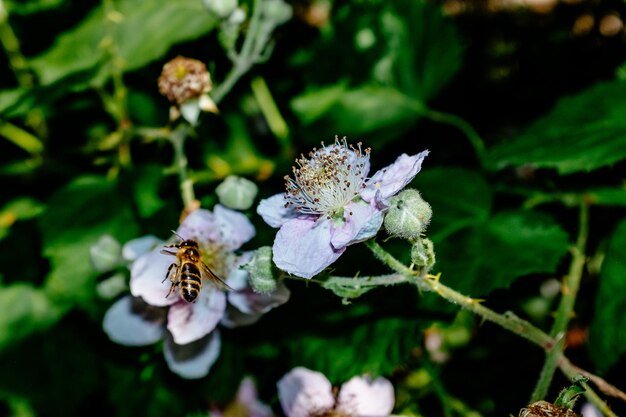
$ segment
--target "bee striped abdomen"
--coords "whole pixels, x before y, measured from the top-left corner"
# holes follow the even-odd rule
[[[198,267],[192,263],[183,263],[180,269],[180,291],[183,298],[188,302],[194,302],[200,291],[202,285],[201,280],[201,273]]]

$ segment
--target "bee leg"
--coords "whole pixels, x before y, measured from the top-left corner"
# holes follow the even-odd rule
[[[176,263],[171,263],[167,270],[167,272],[165,277],[162,281],[162,283],[166,281],[169,277],[170,274],[173,267],[176,266]]]
[[[176,256],[177,253],[172,251],[167,251],[169,250],[162,249],[160,252],[161,254],[170,255]]]
[[[168,270],[165,279],[161,282],[164,282],[169,276],[172,283],[166,297],[167,298],[180,283],[180,280],[178,279],[179,269],[177,264],[176,263],[172,263],[168,268]],[[170,278],[170,275],[171,271],[175,266],[174,272]]]

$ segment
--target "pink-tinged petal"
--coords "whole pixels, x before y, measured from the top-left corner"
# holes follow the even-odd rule
[[[169,279],[163,282],[167,274],[168,269],[171,264],[176,262],[176,257],[169,255],[161,254],[160,249],[148,253],[139,257],[131,266],[131,273],[130,288],[133,296],[140,297],[149,304],[156,306],[165,306],[170,305],[179,301],[178,293],[174,292],[167,297],[171,284]]]
[[[238,390],[237,397],[237,402],[243,406],[247,412],[246,416],[251,417],[270,417],[274,415],[270,407],[260,401],[258,398],[256,387],[253,381],[250,377],[246,377],[242,381]]]
[[[151,344],[156,342],[162,338],[164,333],[164,314],[159,314],[165,312],[155,311],[154,307],[149,306],[139,299],[127,296],[122,298],[112,305],[105,314],[103,321],[103,328],[111,340],[119,344],[130,346],[141,346]]]
[[[336,410],[345,415],[376,417],[382,417],[389,416],[394,407],[395,401],[394,390],[392,385],[386,378],[379,378],[372,380],[366,377],[354,377],[347,382],[343,384],[338,396]]]
[[[255,313],[251,314],[243,313],[232,305],[227,305],[227,307],[220,323],[223,327],[232,328],[247,326],[256,323],[263,315],[263,313]]]
[[[400,155],[394,163],[383,169],[378,171],[367,181],[366,186],[361,193],[362,198],[366,201],[370,202],[374,197],[378,189],[384,199],[394,195],[410,183],[420,170],[423,161],[430,151],[424,151],[416,155],[410,156],[404,154]]]
[[[277,286],[276,290],[271,293],[266,294],[256,293],[249,287],[241,291],[233,292],[228,292],[228,302],[242,312],[247,314],[266,313],[272,309],[287,302],[290,296],[290,292],[284,283],[280,282]]]
[[[248,284],[248,279],[249,273],[245,270],[239,267],[248,263],[252,258],[254,251],[248,251],[237,257],[236,261],[234,263],[226,280],[226,284],[235,291],[242,290],[250,286]]]
[[[204,377],[208,374],[210,369],[217,359],[219,355],[221,347],[221,340],[219,332],[215,331],[210,335],[194,342],[194,343],[183,345],[177,345],[170,339],[166,339],[164,350],[164,356],[170,370],[181,377],[187,379],[196,379]]]
[[[226,245],[227,249],[236,250],[255,236],[255,228],[247,217],[241,213],[222,206],[218,204],[214,208],[213,212],[217,223],[220,236],[218,242]]]
[[[210,241],[214,242],[219,240],[219,229],[217,221],[213,213],[205,209],[197,209],[189,214],[183,221],[177,230],[177,234],[184,239],[190,239],[205,243]]]
[[[305,278],[310,278],[322,271],[340,257],[345,250],[345,247],[335,251],[330,244],[331,236],[332,221],[322,218],[309,217],[307,218],[298,218],[287,221],[279,230],[276,236],[273,247],[273,260],[277,267],[294,275]]]
[[[189,303],[181,300],[177,303],[171,306],[168,313],[168,320],[167,327],[173,337],[174,342],[179,345],[184,345],[195,341],[203,337],[213,331],[223,316],[226,306],[226,296],[222,291],[207,285],[201,290],[197,300],[193,303]]]
[[[383,223],[383,212],[373,205],[361,201],[359,202],[352,202],[346,205],[344,212],[344,223],[340,226],[334,226],[332,232],[331,243],[334,249],[337,250],[352,244],[366,240],[376,235]]]
[[[122,256],[125,260],[130,261],[134,261],[143,255],[153,250],[157,247],[163,244],[162,240],[156,237],[151,235],[147,235],[136,239],[131,240],[124,244],[122,250]]]
[[[315,415],[323,415],[334,407],[335,399],[332,392],[332,388],[331,384],[323,374],[301,367],[296,367],[280,379],[277,384],[280,403],[284,412],[287,417],[309,417]]]
[[[287,221],[300,216],[297,212],[290,207],[285,207],[286,201],[284,197],[284,193],[280,193],[266,199],[261,200],[257,208],[257,212],[263,219],[266,223],[272,227],[279,228]]]

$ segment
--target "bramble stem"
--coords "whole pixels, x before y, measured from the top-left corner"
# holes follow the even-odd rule
[[[184,144],[191,128],[189,125],[181,124],[177,129],[173,131],[169,137],[174,149],[174,164],[179,176],[180,189],[182,198],[186,211],[191,211],[196,205],[196,201],[193,186],[193,182],[188,175],[188,160],[184,151]]]
[[[422,289],[427,289],[436,293],[446,300],[470,311],[526,339],[543,348],[548,354],[552,353],[555,363],[567,377],[571,379],[582,373],[600,387],[610,391],[612,396],[626,400],[626,395],[598,377],[581,369],[576,367],[566,358],[561,350],[554,349],[558,344],[555,339],[530,323],[510,313],[501,314],[481,305],[479,300],[465,296],[440,282],[439,275],[431,275],[421,276],[419,271],[414,271],[408,268],[386,251],[377,243],[372,240],[365,243],[378,259],[405,278],[405,282],[415,284]],[[588,231],[588,206],[582,205],[581,210],[580,229],[574,255],[578,259],[570,271],[579,271],[582,275],[582,265],[584,265],[584,248]],[[616,417],[605,402],[593,391],[589,385],[585,384],[585,397],[608,417]],[[581,277],[566,281],[570,290],[563,312],[566,326],[574,304],[576,294],[571,291],[575,286],[576,291]],[[352,279],[353,285],[361,285],[360,279]],[[368,277],[369,282],[375,282],[376,277]],[[561,327],[564,319],[560,318],[559,322]]]
[[[216,87],[212,95],[213,100],[217,104],[226,96],[237,82],[260,58],[261,51],[257,51],[254,47],[257,43],[254,38],[258,35],[258,30],[261,17],[261,0],[254,0],[253,9],[253,14],[251,18],[249,27],[240,53],[234,55],[233,66],[223,82]]]
[[[551,337],[559,341],[547,351],[546,360],[542,369],[536,386],[531,397],[531,402],[539,401],[545,398],[557,366],[560,355],[564,348],[564,336],[573,312],[576,298],[579,288],[585,262],[585,249],[588,233],[588,227],[589,208],[584,202],[580,206],[579,231],[575,246],[572,250],[572,258],[568,274],[564,280],[562,288],[563,295],[557,311],[555,320],[551,332]]]

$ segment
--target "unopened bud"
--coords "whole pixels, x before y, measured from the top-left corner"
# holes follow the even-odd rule
[[[205,5],[211,12],[215,14],[221,18],[225,18],[229,17],[238,6],[237,0],[204,0]]]
[[[433,242],[428,239],[417,239],[414,243],[411,250],[411,260],[416,266],[420,267],[424,267],[430,269],[434,265],[436,261]]]
[[[292,16],[292,7],[288,4],[282,0],[266,0],[263,4],[263,9],[265,18],[270,21],[277,26],[282,24],[288,21]]]
[[[122,250],[121,245],[115,238],[110,235],[102,235],[99,239],[90,249],[90,256],[92,264],[95,270],[99,272],[107,272],[112,270],[119,266],[122,260]]]
[[[238,210],[246,210],[251,207],[258,192],[258,188],[255,183],[245,178],[234,176],[229,176],[216,188],[216,192],[221,204],[227,207]]]
[[[418,239],[426,229],[432,217],[432,210],[429,204],[423,200],[419,192],[413,189],[408,189],[389,199],[390,206],[385,217],[384,225],[389,234],[411,240]]]
[[[267,245],[256,250],[250,262],[242,266],[242,268],[250,273],[249,280],[251,286],[255,292],[268,294],[276,290],[277,286],[277,281],[275,277],[272,259],[272,249]]]

